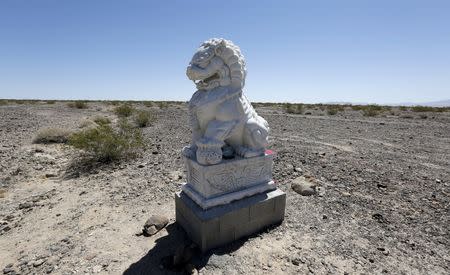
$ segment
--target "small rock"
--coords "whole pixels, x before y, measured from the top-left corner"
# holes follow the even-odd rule
[[[293,169],[297,172],[301,173],[304,171],[299,167],[295,167],[295,169]]]
[[[47,178],[57,177],[57,173],[53,172],[47,172],[45,175],[46,179]]]
[[[92,270],[93,273],[98,273],[102,270],[102,266],[101,265],[97,265],[93,267]]]
[[[44,259],[41,259],[34,261],[33,264],[34,267],[37,267],[43,264],[45,261]]]
[[[154,235],[168,224],[169,220],[167,217],[160,215],[152,215],[146,222],[144,225],[143,232],[148,236]]]
[[[144,168],[145,166],[145,164],[143,163],[140,164],[139,163],[137,167],[140,168]]]
[[[316,194],[316,184],[308,180],[304,177],[298,177],[292,181],[291,188],[297,193],[303,196],[310,196]]]
[[[54,269],[54,267],[53,266],[49,266],[45,268],[45,272],[48,274],[50,274]]]
[[[11,267],[5,267],[3,270],[3,274],[8,274],[12,273],[15,274],[15,270]]]
[[[387,188],[387,185],[382,183],[378,183],[377,186],[379,188]]]
[[[436,179],[436,183],[441,183],[441,180],[440,179]]]
[[[386,221],[387,220],[383,217],[384,216],[378,213],[376,213],[372,215],[372,218],[378,222],[381,223],[385,223]]]
[[[33,203],[29,202],[23,202],[25,203],[20,203],[19,205],[19,209],[25,209],[33,207]]]

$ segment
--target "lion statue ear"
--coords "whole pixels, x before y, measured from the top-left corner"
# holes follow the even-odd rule
[[[226,41],[223,39],[221,39],[221,40],[215,48],[215,51],[216,55],[221,55],[225,46],[226,46]]]

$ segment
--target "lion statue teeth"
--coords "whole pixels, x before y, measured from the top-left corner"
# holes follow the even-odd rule
[[[192,138],[191,145],[183,148],[183,155],[196,161],[203,165],[211,165],[219,163],[225,158],[233,158],[235,155],[246,158],[263,155],[268,144],[268,137],[269,129],[267,121],[256,113],[250,102],[242,92],[245,82],[246,72],[245,61],[240,49],[229,40],[213,38],[202,43],[189,64],[186,73],[189,79],[195,82],[197,90],[193,95],[189,103],[190,120],[192,129]]]

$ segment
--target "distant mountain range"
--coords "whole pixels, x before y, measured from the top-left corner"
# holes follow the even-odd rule
[[[441,107],[450,107],[450,99],[446,100],[428,102],[408,102],[394,103],[378,104],[380,105],[401,106],[420,106]],[[350,104],[357,105],[366,105],[371,104],[373,103],[353,102],[327,102],[324,104],[333,104],[352,105]]]
[[[407,102],[396,104],[388,104],[391,105],[410,106],[420,105],[421,106],[440,107],[450,107],[450,98],[449,100],[435,101],[429,102],[425,102],[415,103]]]

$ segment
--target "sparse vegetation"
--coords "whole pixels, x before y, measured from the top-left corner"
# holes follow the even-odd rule
[[[0,99],[0,106],[3,105],[7,105],[9,103],[8,100],[4,99]]]
[[[144,101],[142,102],[144,106],[149,107],[153,107],[154,105],[155,104],[151,101]]]
[[[67,103],[67,106],[71,108],[81,109],[85,109],[88,108],[88,105],[86,101],[73,101],[75,102],[71,102]]]
[[[290,114],[302,114],[304,110],[303,109],[303,104],[296,104],[286,103],[284,106],[286,112]]]
[[[327,110],[327,114],[330,115],[336,115],[338,113],[338,109],[336,108],[328,108]]]
[[[435,108],[428,106],[415,106],[411,107],[411,109],[413,112],[433,112],[437,110],[438,109],[440,108]]]
[[[5,198],[6,196],[6,190],[4,189],[0,189],[0,198]]]
[[[341,112],[345,111],[345,106],[336,104],[337,105],[326,105],[327,110],[327,114],[330,115],[335,115],[339,112]]]
[[[33,143],[41,144],[58,143],[67,143],[70,135],[72,133],[69,130],[60,128],[42,128],[44,129],[40,129],[33,140]]]
[[[121,105],[114,108],[114,113],[118,116],[123,118],[124,117],[128,117],[132,115],[134,111],[135,111],[133,106],[132,105],[128,103],[125,103]]]
[[[46,100],[46,102],[45,100],[46,104],[55,104],[56,102],[56,100]]]
[[[99,125],[104,125],[111,124],[111,120],[107,117],[101,116],[95,116],[93,119],[94,122]]]
[[[351,105],[351,109],[355,111],[359,111],[364,109],[364,106],[362,105]]]
[[[140,111],[137,111],[134,117],[134,120],[137,126],[141,127],[145,127],[147,126],[155,120],[155,118],[154,114],[150,111],[142,110],[138,110]]]
[[[165,101],[161,101],[157,102],[157,104],[160,109],[164,109],[169,107],[169,103]]]
[[[137,156],[145,147],[142,133],[140,129],[134,127],[127,121],[124,119],[119,122],[118,130],[107,124],[100,125],[94,128],[89,128],[73,134],[69,137],[69,144],[77,148],[85,151],[88,156],[100,162],[108,162],[124,158]]]
[[[362,108],[363,114],[365,116],[372,117],[376,116],[381,112],[384,110],[383,106],[372,104],[370,105],[363,106],[363,110]]]
[[[408,111],[408,107],[404,106],[399,106],[399,110],[402,111]]]

